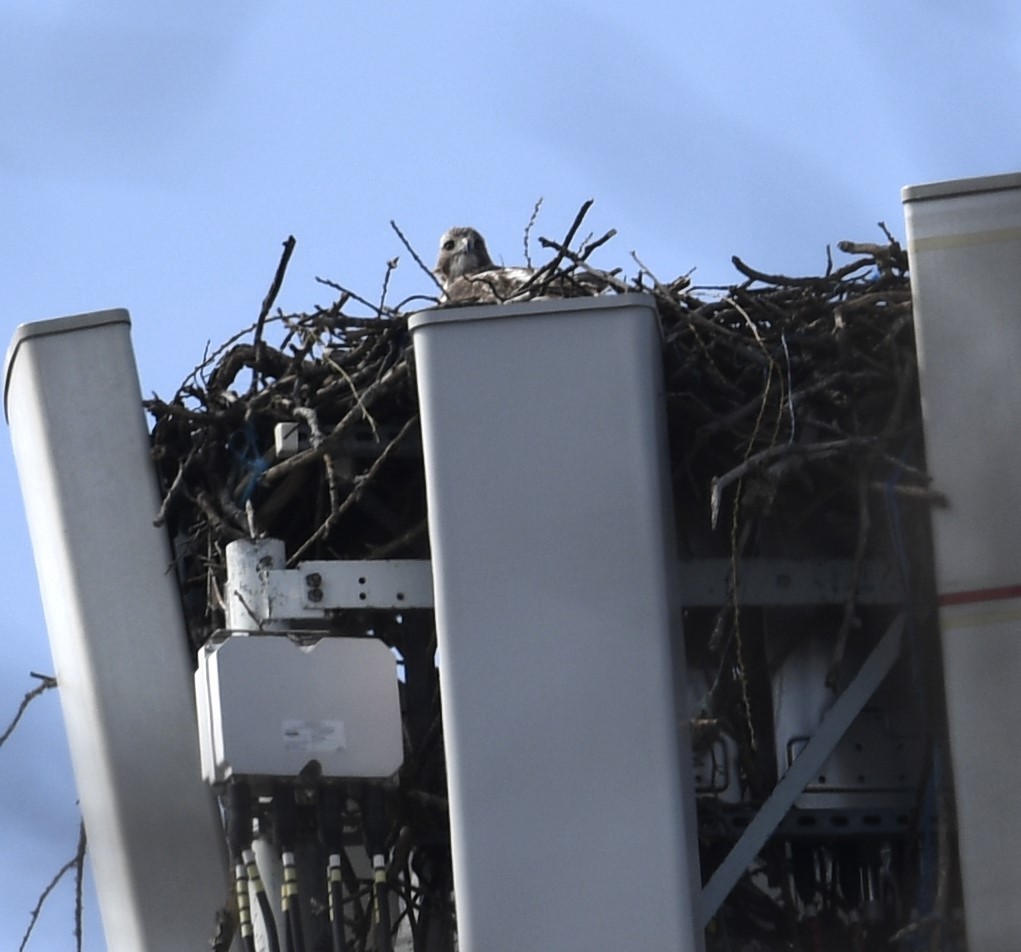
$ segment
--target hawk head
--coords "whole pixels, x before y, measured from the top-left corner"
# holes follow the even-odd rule
[[[448,229],[441,238],[438,258],[434,271],[444,288],[448,289],[451,283],[457,278],[471,275],[494,268],[494,264],[488,252],[484,239],[480,233],[471,227],[458,226]]]

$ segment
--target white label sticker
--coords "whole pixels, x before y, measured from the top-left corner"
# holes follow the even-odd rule
[[[282,722],[282,731],[285,750],[306,753],[331,753],[345,749],[347,745],[344,721],[337,720],[321,720],[287,719]]]

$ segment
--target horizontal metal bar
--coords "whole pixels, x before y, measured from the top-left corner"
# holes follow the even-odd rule
[[[339,560],[305,562],[290,570],[271,570],[266,573],[267,601],[272,618],[279,620],[322,617],[328,611],[351,609],[428,609],[433,607],[431,563],[426,560]]]
[[[849,559],[741,559],[738,570],[738,600],[743,605],[786,606],[826,604],[843,604],[851,593],[853,562]],[[679,578],[682,605],[686,607],[720,606],[728,601],[729,558],[681,560]],[[899,575],[891,563],[867,560],[862,563],[855,598],[859,604],[900,604],[904,595]]]
[[[294,569],[269,570],[265,580],[268,610],[264,621],[319,617],[326,611],[350,609],[427,609],[433,607],[431,564],[428,560],[324,560],[304,562]],[[738,600],[743,605],[781,606],[843,604],[851,593],[852,562],[848,560],[743,559],[739,569]],[[728,599],[729,559],[682,560],[677,578],[684,607],[712,607],[724,604]],[[897,604],[901,599],[900,580],[895,570],[887,562],[867,561],[862,564],[855,598],[859,604]]]

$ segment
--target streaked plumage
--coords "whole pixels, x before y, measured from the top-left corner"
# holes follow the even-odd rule
[[[490,256],[483,236],[474,227],[458,226],[449,229],[441,238],[438,258],[434,271],[444,290],[444,301],[451,303],[493,303],[506,301],[515,297],[534,273],[534,269],[515,267],[508,268],[496,266]]]

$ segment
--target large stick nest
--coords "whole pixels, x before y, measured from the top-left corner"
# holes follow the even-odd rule
[[[685,276],[665,283],[640,266],[634,278],[591,266],[589,256],[614,233],[570,247],[586,205],[563,243],[540,239],[554,254],[527,291],[529,296],[646,291],[654,297],[662,324],[668,414],[682,549],[692,557],[731,550],[727,524],[756,517],[794,528],[815,522],[821,508],[831,534],[829,554],[850,554],[856,541],[856,485],[863,479],[874,486],[896,479],[898,492],[933,496],[915,463],[920,456],[912,318],[906,254],[893,238],[882,244],[839,243],[850,260],[814,278],[764,274],[733,258],[742,280],[728,288],[698,289]],[[189,621],[197,641],[222,624],[223,546],[235,539],[262,533],[285,540],[290,560],[429,556],[413,355],[407,328],[408,306],[390,307],[384,293],[376,304],[326,280],[340,294],[333,305],[306,313],[270,313],[294,240],[286,250],[258,321],[205,357],[168,402],[155,396],[145,404],[155,419],[152,450],[167,490],[159,520],[169,522],[185,564],[184,592],[194,594]],[[296,456],[276,458],[273,435],[275,424],[299,425],[303,446]]]

